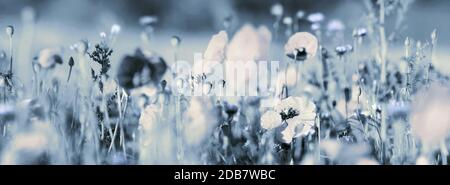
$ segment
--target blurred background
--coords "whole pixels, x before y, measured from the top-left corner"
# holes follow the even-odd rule
[[[238,22],[264,23],[273,19],[269,12],[271,5],[279,1],[284,7],[286,15],[294,15],[299,9],[307,12],[323,12],[329,17],[335,17],[347,20],[360,17],[364,7],[361,0],[339,0],[335,1],[323,0],[222,0],[218,1],[202,0],[135,0],[131,1],[123,0],[6,0],[0,0],[0,24],[5,25],[16,19],[20,19],[20,12],[24,7],[29,6],[35,8],[38,21],[42,21],[61,24],[60,26],[71,24],[86,26],[90,28],[100,26],[111,21],[121,23],[130,27],[138,26],[138,18],[143,15],[156,15],[160,20],[158,26],[162,29],[174,29],[191,32],[221,29],[221,20],[230,15],[236,17]],[[409,29],[410,33],[417,37],[435,27],[441,30],[449,31],[450,25],[445,24],[450,16],[448,9],[450,5],[450,1],[444,0],[416,0],[409,11],[407,22],[413,29]],[[448,42],[450,38],[443,38]]]

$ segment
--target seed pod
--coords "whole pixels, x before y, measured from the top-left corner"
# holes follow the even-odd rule
[[[174,47],[178,47],[180,45],[181,41],[181,39],[177,36],[172,36],[171,41],[170,41],[172,46]]]
[[[297,19],[301,19],[305,16],[305,12],[301,10],[299,10],[298,12],[297,10],[296,17]]]
[[[345,100],[347,103],[350,102],[351,98],[351,93],[352,93],[350,88],[346,87],[345,89],[344,87]]]
[[[162,80],[161,83],[161,88],[164,90],[167,84],[167,81],[166,80]]]
[[[14,33],[14,27],[10,25],[6,27],[6,34],[10,37],[12,37]]]
[[[405,47],[410,47],[411,45],[411,41],[409,37],[406,38],[404,43]]]
[[[433,41],[437,40],[437,29],[434,29],[431,35],[432,42]]]

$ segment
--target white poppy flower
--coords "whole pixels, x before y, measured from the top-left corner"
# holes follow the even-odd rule
[[[281,131],[282,141],[285,143],[291,143],[292,139],[296,136],[298,132],[297,133],[299,127],[302,126],[301,121],[302,121],[300,117],[299,116],[295,116],[297,117],[291,118],[286,120],[287,126]]]
[[[220,31],[220,32],[212,37],[204,54],[204,60],[207,61],[213,61],[222,62],[225,58],[226,46],[227,48],[228,42],[228,34],[224,31]]]
[[[291,96],[285,99],[284,99],[279,103],[275,106],[275,110],[280,113],[283,112],[287,113],[290,109],[300,112],[300,116],[304,119],[302,120],[305,121],[310,122],[308,123],[314,122],[315,116],[315,105],[311,102],[306,99],[307,98],[295,97]]]
[[[286,55],[292,58],[296,57],[295,55],[294,57],[296,51],[303,49],[305,49],[306,53],[306,60],[315,56],[318,49],[318,40],[313,34],[306,32],[298,32],[291,36],[287,42],[284,47],[285,53]]]
[[[285,81],[287,86],[292,87],[296,85],[297,81],[297,76],[298,78],[297,74],[298,76],[297,70],[295,66],[289,66],[286,72],[286,76],[285,79],[286,79]],[[285,75],[284,73],[280,73],[279,75]],[[279,79],[283,79],[283,77],[279,77]],[[283,82],[282,82],[283,84],[285,83]]]
[[[285,121],[286,127],[281,131],[282,141],[286,143],[290,143],[293,138],[307,135],[314,131],[315,107],[312,103],[303,98],[297,97],[289,97],[284,99],[275,106],[273,111],[268,111],[262,115],[261,120],[261,126],[266,129],[272,129],[281,126],[282,121]]]
[[[268,111],[262,115],[261,120],[261,126],[265,129],[270,130],[268,129],[272,129],[280,125],[281,125],[282,121],[281,117],[279,113],[274,111]]]
[[[259,39],[259,51],[260,55],[258,59],[264,59],[268,57],[269,50],[270,48],[270,44],[272,40],[272,34],[269,29],[265,26],[260,26],[257,31],[258,31]]]
[[[59,49],[52,49],[48,48],[43,50],[39,53],[38,62],[42,68],[49,68],[53,67],[56,63],[58,63],[62,62],[61,58],[59,57],[60,51]]]

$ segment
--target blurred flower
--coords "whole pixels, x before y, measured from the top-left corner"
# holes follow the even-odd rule
[[[311,25],[311,30],[316,31],[320,30],[321,29],[321,25],[319,23],[315,23]]]
[[[28,7],[24,7],[21,12],[21,16],[23,21],[28,23],[30,22],[34,22],[36,17],[36,13],[34,9],[32,7],[26,6]]]
[[[293,21],[291,17],[285,17],[284,16],[283,21],[284,24],[290,26],[288,25],[292,25]]]
[[[158,17],[154,16],[151,16],[148,15],[140,17],[139,22],[140,25],[145,26],[150,26],[158,22]]]
[[[277,3],[273,5],[272,6],[270,10],[271,14],[277,17],[279,17],[283,15],[283,6],[279,3]]]
[[[1,164],[9,165],[18,164],[29,164],[61,164],[63,160],[60,142],[59,143],[58,135],[56,131],[50,123],[37,121],[31,123],[31,127],[26,131],[15,134],[5,149],[1,158]]]
[[[170,42],[173,48],[174,47],[178,47],[179,46],[181,42],[181,38],[177,36],[172,36],[171,40],[170,41]]]
[[[299,10],[298,12],[297,10],[296,17],[297,19],[301,19],[305,16],[305,12],[301,10]]]
[[[347,53],[348,52],[350,51],[347,49],[350,49],[346,47],[348,46],[342,45],[341,46],[337,46],[335,49],[336,54],[341,57]]]
[[[372,159],[366,158],[363,158],[359,159],[356,163],[356,165],[380,165],[378,162],[378,161]]]
[[[208,99],[205,99],[201,97],[196,97],[191,100],[189,107],[186,112],[187,119],[191,121],[189,121],[184,123],[184,128],[183,130],[186,141],[190,146],[197,146],[209,136],[211,135],[213,128],[217,125],[217,121],[214,116],[217,115],[213,112],[215,112],[214,106],[210,103]]]
[[[7,78],[5,74],[1,74],[0,72],[0,87],[3,88],[7,86],[8,86],[9,83],[8,82]]]
[[[320,149],[323,150],[328,158],[333,161],[337,159],[338,156],[340,151],[342,148],[342,144],[337,141],[333,140],[325,140],[320,143]]]
[[[267,53],[271,40],[271,34],[267,27],[263,26],[259,27],[257,31],[252,25],[246,24],[239,30],[236,33],[230,42],[228,46],[227,53],[227,60],[232,61],[243,61],[243,62],[260,60],[267,57]]]
[[[228,42],[228,36],[226,32],[224,31],[220,31],[220,32],[212,37],[204,53],[204,58],[206,61],[204,62],[213,61],[222,62],[225,58],[226,46],[227,48]]]
[[[105,81],[103,85],[103,91],[105,94],[114,93],[117,91],[118,87],[118,85],[115,80],[109,79]]]
[[[72,45],[71,45],[70,49],[73,50],[74,50],[80,54],[85,55],[83,54],[87,54],[86,53],[89,48],[89,42],[86,40],[81,40],[76,43]]]
[[[110,35],[115,35],[119,33],[120,33],[121,29],[121,26],[117,24],[113,24],[115,25],[112,25],[110,33],[112,34]]]
[[[268,111],[262,115],[261,120],[261,124],[262,128],[269,130],[274,128],[278,126],[282,123],[282,120],[279,112],[272,111]]]
[[[60,55],[60,49],[55,49],[50,48],[42,50],[39,54],[38,61],[38,62],[42,68],[46,69],[51,68],[52,68],[57,64],[62,64],[63,62],[63,61]]]
[[[133,56],[128,55],[123,58],[120,64],[119,69],[117,76],[119,85],[126,89],[132,89],[149,83],[158,84],[163,76],[167,69],[167,65],[162,57],[155,55],[150,56],[146,56],[138,49]]]
[[[413,100],[411,107],[412,107],[411,114],[411,128],[414,135],[421,139],[424,144],[430,147],[440,146],[438,145],[442,142],[448,137],[450,130],[450,96],[448,87],[443,87],[437,84],[432,84],[429,88],[422,90],[418,92]]]
[[[286,85],[290,87],[294,87],[295,86],[298,79],[297,78],[298,73],[296,67],[297,66],[290,65],[287,70],[286,73],[287,74],[281,73],[280,72],[278,79],[280,79],[281,80],[277,83],[283,84],[286,83]],[[286,77],[283,76],[286,75]]]
[[[313,35],[307,32],[298,32],[291,36],[288,41],[284,47],[285,53],[290,58],[299,60],[304,58],[307,59],[311,58],[315,56],[318,48],[318,42],[317,38]],[[301,56],[300,54],[302,54],[304,53],[306,54],[306,58]]]
[[[5,30],[7,35],[10,37],[12,37],[14,33],[14,27],[10,25],[8,26],[7,26]]]
[[[325,18],[325,17],[322,13],[318,12],[317,13],[313,13],[309,15],[308,14],[307,20],[313,23],[317,23],[322,22]]]
[[[327,26],[327,30],[332,32],[343,31],[345,29],[345,25],[341,21],[337,19],[334,19],[330,21]]]
[[[389,117],[390,116],[395,117],[393,118],[405,117],[408,115],[409,115],[411,107],[410,107],[409,103],[405,102],[391,102],[390,104],[389,102],[387,109]]]

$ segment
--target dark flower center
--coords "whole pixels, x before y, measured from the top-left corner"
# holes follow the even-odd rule
[[[299,115],[299,111],[295,109],[291,108],[290,108],[286,110],[285,110],[280,113],[282,120],[288,120],[286,119],[294,118],[294,117]]]

